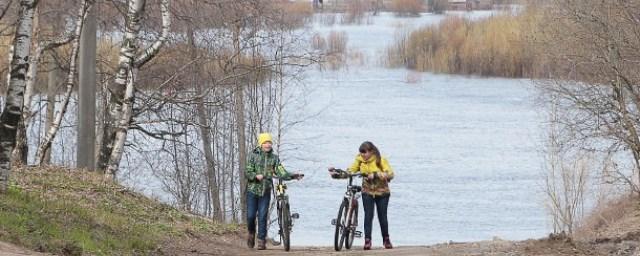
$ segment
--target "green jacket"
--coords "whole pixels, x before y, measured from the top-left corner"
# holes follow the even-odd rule
[[[259,196],[263,195],[266,191],[270,190],[273,183],[272,177],[276,176],[285,180],[291,180],[291,173],[287,172],[280,162],[278,155],[273,153],[273,151],[269,152],[263,152],[261,148],[258,147],[252,150],[247,158],[247,165],[245,171],[245,177],[247,180],[247,191]],[[265,177],[261,181],[257,180],[256,176],[261,174]]]

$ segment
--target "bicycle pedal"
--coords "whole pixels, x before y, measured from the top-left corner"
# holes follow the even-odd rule
[[[291,218],[294,219],[299,219],[299,214],[297,213],[293,213],[292,215],[291,213]]]
[[[360,231],[356,231],[355,230],[354,235],[356,238],[361,238],[362,236],[362,232]]]
[[[332,219],[331,221],[331,225],[334,225],[335,226],[337,222],[337,220],[336,219]]]

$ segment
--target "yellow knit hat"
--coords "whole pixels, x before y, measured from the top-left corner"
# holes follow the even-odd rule
[[[272,137],[270,133],[260,133],[258,137],[258,145],[261,145],[268,141],[273,143]]]

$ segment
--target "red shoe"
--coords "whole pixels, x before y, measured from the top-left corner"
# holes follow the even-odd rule
[[[390,237],[384,237],[383,242],[385,249],[393,249],[393,246],[389,238]]]
[[[365,239],[364,250],[371,250],[372,245],[371,240],[372,239]]]

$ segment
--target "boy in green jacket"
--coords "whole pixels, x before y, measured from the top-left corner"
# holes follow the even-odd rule
[[[258,139],[258,146],[249,153],[245,173],[245,177],[247,180],[246,198],[247,206],[247,219],[248,235],[247,244],[249,248],[253,248],[255,244],[256,228],[255,221],[258,217],[258,250],[262,250],[266,249],[267,218],[271,195],[271,190],[273,182],[273,175],[285,180],[300,179],[303,177],[299,173],[293,174],[287,172],[280,162],[278,155],[273,153],[272,142],[272,136],[268,133],[261,133]]]

